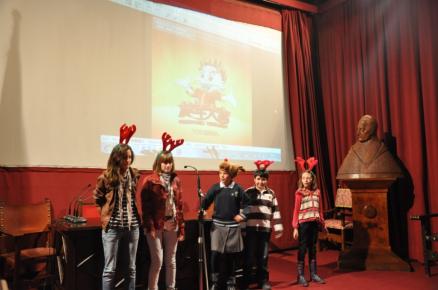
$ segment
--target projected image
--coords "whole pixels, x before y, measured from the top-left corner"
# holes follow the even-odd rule
[[[281,77],[281,54],[280,45],[274,44],[281,38],[280,34],[269,32],[261,33],[251,27],[190,11],[142,1],[134,5],[122,0],[118,3],[152,14],[148,36],[150,49],[151,68],[150,81],[150,93],[146,97],[150,121],[150,137],[132,139],[133,149],[137,155],[154,156],[161,148],[159,136],[166,131],[187,141],[174,152],[174,156],[195,159],[217,159],[230,158],[234,160],[249,160],[266,159],[282,162],[282,150],[280,146],[265,146],[275,144],[275,139],[259,137],[275,136],[275,131],[265,134],[259,129],[264,127],[264,115],[274,112],[269,120],[274,124],[278,108],[271,105],[265,105],[267,96],[278,91],[282,94]],[[102,151],[109,151],[116,139],[112,136],[101,136]],[[280,67],[278,78],[272,72],[267,76],[259,74],[267,64]],[[268,142],[264,144],[263,140],[273,140]],[[251,35],[251,37],[242,37],[242,35]],[[258,98],[257,105],[253,102]],[[260,119],[253,118],[262,115]]]
[[[179,84],[185,88],[187,94],[193,98],[193,101],[184,101],[180,104],[179,123],[184,124],[196,124],[206,126],[212,126],[224,128],[228,128],[230,117],[230,111],[220,104],[221,101],[236,106],[236,101],[233,95],[225,95],[225,90],[226,74],[224,70],[221,66],[220,62],[205,62],[200,65],[199,72],[200,75],[198,79],[190,81],[186,80],[180,80]]]

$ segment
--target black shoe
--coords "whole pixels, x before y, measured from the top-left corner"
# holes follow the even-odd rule
[[[270,284],[268,283],[270,282],[262,282],[264,283],[259,283],[259,288],[263,290],[271,290],[272,288]]]
[[[297,280],[297,284],[302,285],[304,287],[308,287],[309,285],[307,281],[303,275],[298,275]]]
[[[315,273],[313,274],[311,274],[311,280],[318,283],[323,284],[325,284],[325,281],[319,276]]]

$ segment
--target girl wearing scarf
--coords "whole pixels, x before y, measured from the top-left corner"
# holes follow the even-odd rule
[[[165,278],[167,290],[175,290],[177,242],[184,239],[184,222],[182,204],[182,198],[181,183],[175,172],[174,160],[171,151],[176,147],[183,143],[183,139],[173,141],[168,133],[163,133],[163,150],[157,156],[153,165],[153,174],[147,176],[141,193],[142,205],[143,224],[151,259],[151,264],[149,269],[148,284],[148,290],[158,290],[158,281],[161,268],[164,260],[166,269]]]

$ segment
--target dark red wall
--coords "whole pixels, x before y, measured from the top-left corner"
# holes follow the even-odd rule
[[[52,200],[55,216],[58,218],[62,217],[67,213],[70,202],[80,194],[81,190],[85,188],[88,184],[92,184],[82,197],[91,197],[97,178],[103,169],[81,169],[59,168],[0,168],[0,199],[12,203],[38,202],[46,197]],[[286,248],[296,245],[291,236],[291,214],[294,200],[293,195],[296,189],[297,176],[296,172],[272,172],[269,181],[269,186],[277,193],[285,231],[283,237],[278,240],[273,240],[273,248]],[[188,171],[180,171],[178,174],[182,181],[184,206],[186,219],[196,219],[196,214],[198,207],[198,199],[196,191],[196,176],[194,172]],[[218,177],[217,172],[211,171],[200,173],[202,191],[206,192],[213,183],[218,182]],[[252,172],[242,174],[237,177],[236,181],[246,188],[253,185],[253,181]],[[151,172],[149,171],[142,171],[143,177]],[[139,202],[140,201],[139,194],[137,194]],[[88,201],[93,202],[92,197]]]

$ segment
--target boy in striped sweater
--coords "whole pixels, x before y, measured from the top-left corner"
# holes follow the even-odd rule
[[[254,173],[254,186],[247,189],[244,196],[244,214],[246,217],[246,229],[244,256],[244,279],[242,289],[247,289],[252,280],[252,271],[254,266],[256,266],[256,278],[260,289],[267,290],[272,289],[269,283],[268,260],[269,243],[272,230],[275,232],[275,237],[278,238],[282,235],[283,229],[280,213],[276,196],[274,191],[267,187],[269,175],[267,167],[274,162],[266,160],[262,161],[259,160],[255,162],[257,169]]]

